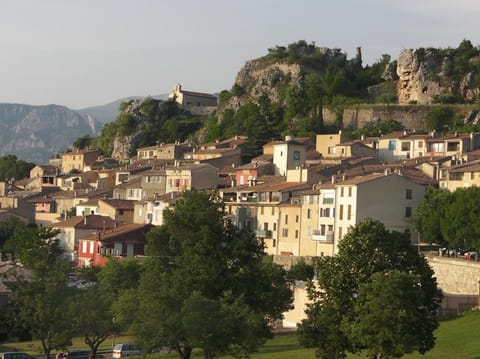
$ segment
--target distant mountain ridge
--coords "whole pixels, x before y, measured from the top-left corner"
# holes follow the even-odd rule
[[[73,110],[81,114],[93,117],[94,118],[103,124],[111,122],[115,120],[119,113],[119,107],[122,102],[144,98],[146,96],[128,96],[130,97],[125,97],[112,102],[108,103],[104,105],[93,106],[85,108]],[[158,95],[151,96],[153,99],[166,100],[168,99],[168,94],[162,94]]]
[[[63,152],[78,138],[87,135],[95,138],[101,130],[102,124],[91,116],[81,114],[64,106],[54,105],[36,106],[21,104],[14,104],[2,103],[0,107],[0,156],[13,155],[22,160],[39,164],[46,164],[51,156]]]

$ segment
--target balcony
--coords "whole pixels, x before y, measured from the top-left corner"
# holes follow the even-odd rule
[[[272,238],[272,231],[270,230],[256,230],[255,233],[256,237],[263,238]]]
[[[320,230],[316,230],[312,231],[312,240],[315,241],[323,243],[333,243],[334,235],[334,233],[333,232],[329,232],[322,234]]]

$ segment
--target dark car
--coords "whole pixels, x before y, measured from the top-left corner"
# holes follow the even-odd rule
[[[62,353],[60,353],[59,358],[64,359],[88,359],[90,355],[90,351],[86,350],[73,350],[68,352]],[[104,358],[104,354],[97,353],[96,356],[97,359]]]
[[[0,359],[34,359],[33,357],[23,352],[2,352],[4,353],[0,353]]]

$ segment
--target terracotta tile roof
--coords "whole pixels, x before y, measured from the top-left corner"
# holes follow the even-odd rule
[[[451,168],[448,172],[454,173],[475,172],[479,172],[480,170],[480,160],[476,160],[474,161],[468,162],[461,164],[453,166]]]
[[[99,199],[99,202],[102,202],[107,204],[111,206],[112,207],[119,209],[133,209],[136,201],[134,200],[114,199]]]
[[[272,162],[273,160],[273,155],[271,154],[263,154],[261,155],[256,157],[251,160],[253,162]]]
[[[130,223],[132,224],[127,224],[111,229],[105,231],[101,231],[96,234],[89,235],[81,238],[81,240],[98,240],[108,242],[119,240],[130,240],[134,242],[145,242],[145,234],[149,232],[154,226],[150,224],[144,224]]]
[[[256,162],[252,162],[236,167],[235,170],[254,169],[271,165],[271,162],[267,162],[260,161]]]
[[[135,178],[131,178],[129,181],[118,184],[116,187],[121,188],[140,188],[141,186],[142,181],[142,177],[133,177]]]
[[[49,226],[56,228],[65,228],[88,229],[102,229],[104,228],[109,229],[114,228],[118,225],[113,219],[107,216],[95,215],[89,215],[85,216],[74,216],[60,222],[53,223]]]
[[[70,190],[58,191],[49,195],[53,198],[78,198],[76,197],[85,198],[99,198],[107,196],[110,197],[112,194],[112,190],[106,190],[102,189],[98,190],[92,190],[80,189],[78,190]]]
[[[261,183],[251,186],[246,185],[244,186],[240,186],[222,189],[223,193],[242,192],[254,192],[275,191],[279,191],[277,192],[293,190],[310,187],[309,185],[303,182],[284,182],[286,181],[278,183]]]

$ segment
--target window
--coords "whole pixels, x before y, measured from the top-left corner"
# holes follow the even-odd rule
[[[412,199],[412,189],[406,189],[406,199]]]
[[[272,207],[271,210],[271,214],[274,215],[275,213],[275,207]]]
[[[298,230],[295,230],[295,237],[297,240],[299,232]]]
[[[447,151],[451,152],[452,151],[459,151],[460,146],[459,142],[448,142],[447,145]]]
[[[288,215],[285,215],[285,224],[288,224]]]
[[[273,239],[272,243],[272,247],[275,247],[276,245],[276,239]]]
[[[307,219],[310,219],[311,217],[311,209],[307,209]]]
[[[419,148],[423,148],[423,141],[418,141],[417,146]]]
[[[348,196],[351,197],[352,195],[352,187],[348,187]]]
[[[336,150],[336,147],[334,146],[329,146],[327,150],[328,154],[335,154]]]
[[[410,218],[412,214],[412,208],[410,207],[405,207],[405,217]]]
[[[299,221],[299,217],[300,216],[296,215],[296,223],[300,222]]]
[[[343,197],[344,195],[344,187],[341,187],[340,190],[340,197]]]
[[[322,224],[320,227],[320,233],[321,235],[325,235],[325,231],[326,225]]]
[[[388,146],[388,150],[392,150],[391,151],[395,150],[396,144],[396,140],[389,140]]]
[[[340,205],[339,211],[340,209],[339,218],[341,220],[343,220],[343,205]]]
[[[320,211],[320,217],[330,217],[330,208],[321,208]]]
[[[474,176],[475,178],[474,173],[475,172],[471,172],[470,175],[470,179],[473,180],[474,180]]]
[[[277,223],[273,223],[273,231],[276,231]]]
[[[338,239],[341,240],[342,238],[342,227],[339,227],[338,230]]]
[[[401,150],[404,151],[410,151],[410,142],[402,142],[401,145]]]
[[[264,207],[262,207],[264,206],[260,207],[260,214],[263,215],[264,213]]]
[[[282,229],[282,235],[283,237],[287,237],[288,235],[288,230],[289,229],[286,228]]]
[[[347,220],[350,220],[351,218],[351,205],[348,205],[347,210]]]

